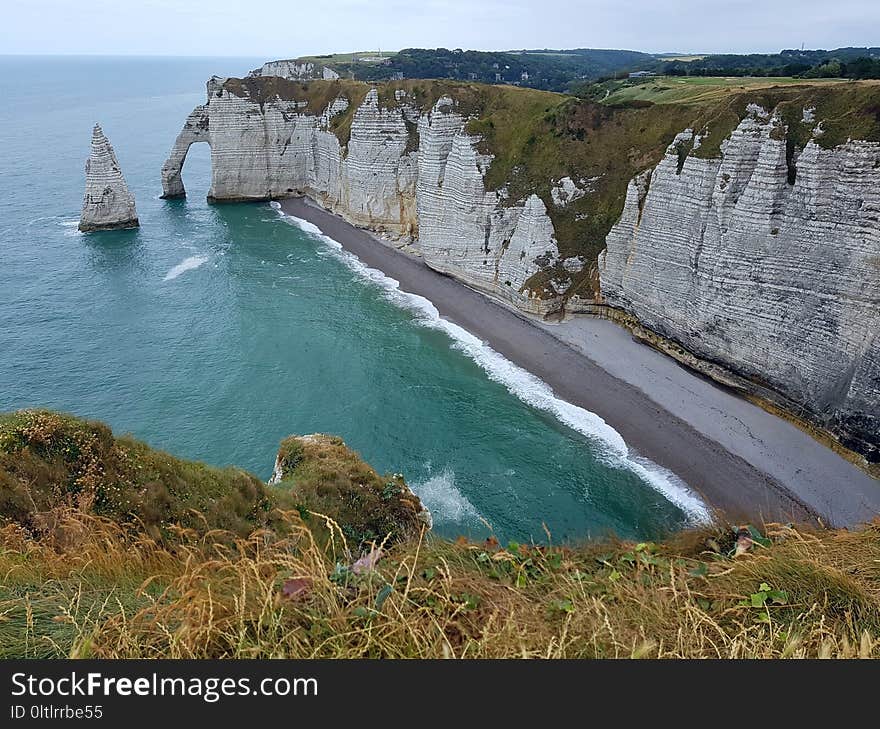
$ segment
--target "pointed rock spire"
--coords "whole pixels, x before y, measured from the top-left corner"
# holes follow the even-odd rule
[[[86,163],[86,186],[79,229],[84,232],[120,228],[130,228],[139,226],[134,197],[130,192],[121,171],[113,149],[98,123],[94,125],[90,155]]]

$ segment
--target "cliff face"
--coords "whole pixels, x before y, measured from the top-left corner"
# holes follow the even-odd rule
[[[250,72],[249,76],[256,76],[279,77],[292,80],[310,80],[314,79],[333,80],[339,78],[339,74],[330,67],[318,65],[312,62],[293,59],[291,60],[278,60],[265,63],[261,67]]]
[[[779,116],[753,105],[714,159],[682,154],[691,145],[699,149],[701,138],[688,130],[678,137],[656,168],[634,178],[629,184],[623,214],[607,237],[607,250],[598,256],[603,301],[635,315],[644,326],[683,346],[696,356],[724,366],[740,378],[739,387],[770,400],[834,433],[844,444],[874,461],[880,460],[880,150],[879,142],[849,141],[829,149],[820,147],[821,132],[808,108],[797,123],[813,130],[800,153],[789,140],[794,132]]]
[[[294,71],[263,67],[255,77],[210,80],[207,101],[190,114],[162,171],[165,196],[184,195],[179,173],[190,143],[206,140],[212,147],[211,199],[260,200],[306,194],[355,225],[379,231],[417,250],[429,266],[534,314],[610,306],[625,310],[645,327],[686,350],[680,358],[711,376],[768,400],[824,429],[871,460],[880,460],[880,125],[876,115],[880,94],[873,86],[777,89],[695,106],[673,104],[612,108],[532,90],[426,81],[391,83],[375,88],[345,80],[301,82],[262,74]]]
[[[85,232],[100,230],[137,227],[139,224],[134,197],[129,191],[113,149],[99,125],[95,124],[92,135],[90,154],[85,166],[86,184],[79,230]]]
[[[422,117],[419,129],[418,184],[417,206],[419,229],[419,247],[427,263],[433,268],[461,279],[473,287],[499,295],[528,310],[538,313],[560,306],[558,299],[524,300],[518,295],[530,277],[559,258],[554,229],[544,204],[537,195],[531,194],[521,204],[508,206],[504,191],[487,191],[484,180],[493,156],[479,153],[477,146],[478,138],[465,132],[465,119],[455,110],[452,98],[441,97],[429,114]]]
[[[503,191],[488,191],[484,179],[493,157],[477,151],[480,136],[466,133],[467,119],[452,98],[443,95],[428,107],[398,88],[391,103],[381,105],[375,88],[353,101],[351,92],[327,98],[324,107],[316,108],[314,99],[301,97],[289,86],[267,91],[265,85],[213,78],[208,87],[208,101],[191,112],[162,171],[165,197],[185,195],[180,173],[189,145],[203,140],[211,145],[212,178],[209,196],[215,200],[263,200],[305,193],[355,225],[381,231],[418,247],[428,265],[540,315],[559,307],[559,297],[531,290],[526,281],[559,258],[553,227],[543,201],[533,194],[512,203]],[[348,124],[348,140],[342,132]]]

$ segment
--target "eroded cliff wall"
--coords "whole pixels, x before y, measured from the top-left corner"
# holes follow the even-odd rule
[[[780,88],[699,105],[673,104],[616,108],[526,89],[417,81],[373,87],[345,80],[302,82],[262,75],[241,79],[211,79],[206,102],[189,116],[162,173],[166,196],[185,194],[179,172],[190,143],[207,140],[212,150],[211,197],[216,200],[261,200],[304,194],[352,222],[414,247],[431,267],[534,314],[615,307],[688,352],[684,360],[711,375],[774,403],[822,428],[871,460],[880,460],[880,123],[876,114],[880,93],[874,86]]]
[[[355,225],[379,231],[416,246],[430,266],[538,315],[559,307],[559,297],[529,289],[528,280],[560,258],[553,227],[542,199],[533,194],[513,202],[502,191],[487,191],[484,178],[493,156],[478,152],[479,136],[466,133],[467,118],[446,95],[424,109],[402,89],[396,92],[390,104],[382,104],[375,88],[353,103],[350,93],[329,98],[321,109],[315,108],[314,99],[300,98],[294,93],[263,93],[264,86],[214,78],[208,85],[208,101],[190,114],[162,171],[164,194],[169,197],[185,195],[180,173],[188,148],[193,142],[206,141],[211,145],[212,175],[209,197],[215,200],[260,200],[306,194]],[[340,130],[348,123],[348,139]]]
[[[801,119],[788,125],[776,114],[754,105],[714,157],[704,159],[681,151],[701,144],[690,129],[678,136],[656,168],[634,178],[629,184],[623,214],[607,237],[607,250],[598,256],[603,301],[635,315],[644,326],[676,342],[700,358],[722,365],[742,378],[744,387],[833,432],[844,444],[874,461],[880,460],[880,178],[880,142],[851,140],[827,149],[820,145],[822,129],[806,108]],[[800,151],[792,145],[793,125],[809,126],[810,138]]]
[[[310,80],[314,79],[333,80],[339,78],[339,74],[331,68],[313,62],[294,59],[269,61],[259,68],[251,71],[249,76],[273,76],[293,80]]]

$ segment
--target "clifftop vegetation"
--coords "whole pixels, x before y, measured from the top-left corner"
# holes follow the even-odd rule
[[[106,426],[48,412],[22,412],[3,417],[0,426],[0,651],[2,657],[830,657],[880,657],[880,525],[855,531],[813,532],[782,525],[714,528],[674,535],[662,543],[603,542],[563,546],[452,542],[433,537],[411,518],[413,502],[399,477],[383,479],[333,437],[287,439],[281,446],[282,484],[268,488],[248,473],[181,461],[127,437],[114,437]],[[371,536],[362,530],[365,514],[374,518]],[[352,499],[366,493],[364,510]]]
[[[304,57],[296,60],[332,68],[344,78],[366,81],[384,81],[398,79],[443,79],[491,84],[513,84],[531,88],[561,92],[576,91],[579,85],[608,78],[625,78],[629,71],[650,71],[661,75],[689,77],[694,76],[778,77],[880,79],[880,47],[848,47],[831,50],[785,50],[775,54],[716,54],[698,55],[652,54],[629,50],[597,49],[528,49],[504,51],[481,51],[439,48],[434,49],[408,48],[395,53],[367,52],[332,54]]]

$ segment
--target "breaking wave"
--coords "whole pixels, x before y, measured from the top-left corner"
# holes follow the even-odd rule
[[[450,470],[446,470],[441,473],[432,475],[423,481],[411,484],[412,489],[431,513],[434,523],[445,523],[459,525],[466,523],[474,525],[481,520],[481,516],[475,507],[461,492],[455,484],[455,474]]]
[[[195,269],[201,266],[209,260],[209,256],[205,255],[195,255],[187,258],[169,270],[163,280],[166,281],[172,280],[190,270]]]

